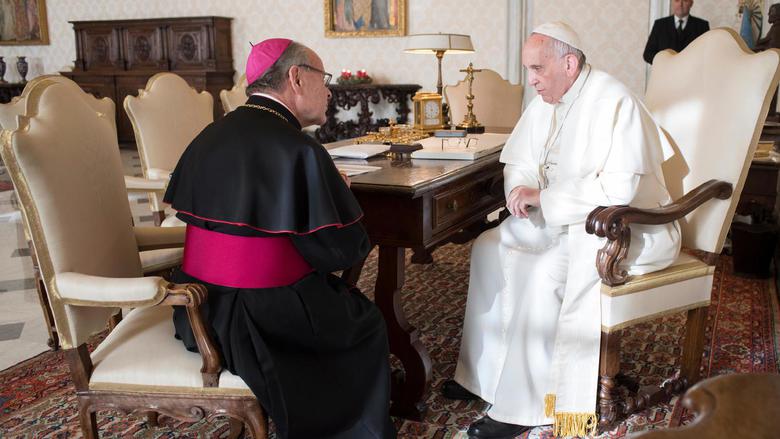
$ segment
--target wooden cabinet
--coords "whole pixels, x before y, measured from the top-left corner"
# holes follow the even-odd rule
[[[234,72],[233,68],[230,17],[184,17],[151,19],[96,21],[72,21],[76,38],[76,58],[74,70],[62,74],[78,83],[84,90],[98,97],[109,97],[115,101],[119,142],[134,142],[132,125],[122,106],[126,95],[136,96],[139,89],[145,88],[147,80],[157,72],[170,71],[181,76],[198,91],[208,90],[214,99],[214,113],[215,119],[224,115],[218,97],[219,90],[232,88]]]

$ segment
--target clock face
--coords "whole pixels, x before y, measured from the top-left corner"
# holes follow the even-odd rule
[[[441,108],[438,102],[434,101],[426,101],[424,104],[424,125],[436,125],[440,123],[440,116]]]

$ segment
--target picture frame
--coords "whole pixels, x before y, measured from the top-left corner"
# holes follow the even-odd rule
[[[3,8],[0,8],[0,45],[49,45],[49,40],[47,18],[45,0],[5,0]]]
[[[360,37],[377,37],[400,36],[406,35],[406,28],[407,0],[324,0],[325,36],[331,38]]]

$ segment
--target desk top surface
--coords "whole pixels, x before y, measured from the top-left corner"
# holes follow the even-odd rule
[[[381,167],[381,169],[351,177],[352,189],[360,191],[386,191],[407,193],[417,195],[440,187],[466,174],[471,174],[498,164],[500,152],[496,152],[472,161],[464,160],[412,159],[406,154],[401,158],[393,158],[388,155],[382,155],[363,160],[337,159],[337,162],[363,164]],[[351,140],[347,139],[323,145],[328,149],[350,144]],[[493,128],[485,131],[497,133],[506,133],[511,130]]]

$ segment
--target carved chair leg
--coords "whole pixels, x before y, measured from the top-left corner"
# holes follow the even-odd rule
[[[253,438],[256,439],[267,439],[267,418],[259,403],[255,402],[246,409],[246,422]]]
[[[236,439],[241,437],[244,432],[244,421],[230,417],[229,420],[230,430],[229,439]]]
[[[87,401],[79,400],[79,419],[83,435],[85,439],[99,439],[96,418],[96,413],[91,408],[91,403]]]
[[[620,357],[619,352],[621,335],[619,331],[610,333],[601,332],[601,339],[599,373],[598,397],[599,419],[599,430],[603,431],[616,422],[621,414],[619,396],[617,390],[618,384],[616,378],[620,371]]]
[[[685,381],[685,387],[688,387],[696,383],[700,377],[700,369],[704,345],[706,321],[708,312],[708,307],[701,307],[688,311],[685,328],[684,344],[682,353],[681,366],[681,376]]]
[[[158,413],[154,411],[149,411],[145,413],[147,421],[148,426],[151,428],[156,428],[159,426],[158,419]]]

